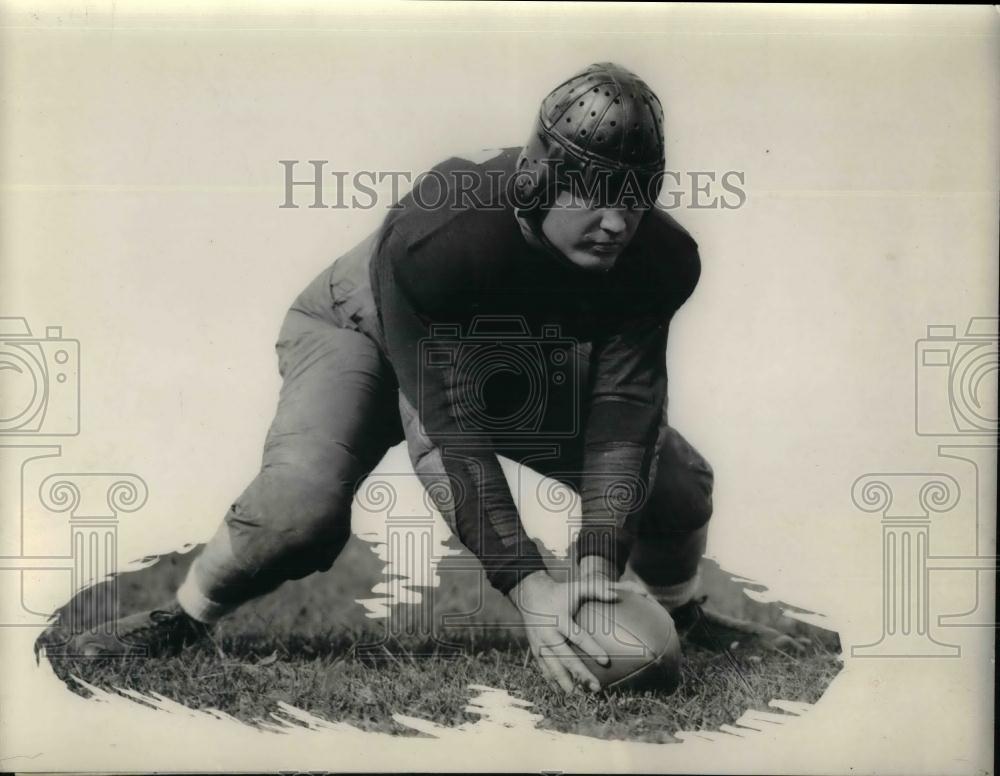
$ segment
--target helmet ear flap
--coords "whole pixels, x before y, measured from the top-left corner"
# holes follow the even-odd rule
[[[535,132],[520,153],[514,173],[511,180],[512,185],[509,197],[515,208],[525,213],[541,211],[551,206],[554,200],[559,176],[558,169],[560,162],[559,158],[554,158],[549,145],[544,137]]]

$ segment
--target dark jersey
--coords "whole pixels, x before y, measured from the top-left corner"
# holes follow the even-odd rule
[[[492,423],[476,381],[491,373],[504,372],[502,362],[535,358],[550,377],[558,370],[560,347],[570,356],[581,351],[573,343],[588,343],[589,380],[579,387],[580,403],[565,402],[577,416],[555,421],[551,433],[565,432],[582,437],[581,501],[588,549],[579,552],[604,555],[623,568],[640,503],[608,505],[607,483],[647,477],[666,392],[665,356],[669,319],[692,293],[701,271],[696,242],[664,211],[653,209],[642,219],[634,238],[608,273],[585,270],[527,240],[507,194],[507,182],[514,171],[518,149],[505,149],[483,163],[455,157],[441,164],[391,211],[383,225],[369,271],[388,350],[402,393],[417,410],[426,434],[444,451],[443,464],[453,488],[462,494],[454,502],[457,536],[480,557],[493,585],[505,593],[525,573],[545,567],[536,547],[525,534],[491,442],[514,434],[529,438],[538,428],[499,413],[511,424]]]

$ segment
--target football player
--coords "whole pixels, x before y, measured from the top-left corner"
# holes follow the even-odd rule
[[[681,632],[701,616],[698,570],[712,509],[713,470],[703,457],[667,421],[666,353],[670,320],[696,288],[701,268],[696,242],[669,214],[654,205],[665,173],[664,119],[660,101],[643,80],[615,63],[594,64],[557,86],[544,100],[525,146],[446,161],[421,178],[372,235],[321,273],[292,303],[275,346],[283,383],[258,474],[235,500],[173,599],[161,608],[124,617],[112,627],[66,636],[55,625],[39,642],[83,655],[171,654],[207,636],[215,622],[242,604],[284,583],[331,567],[350,535],[351,508],[356,489],[391,447],[405,440],[417,474],[457,536],[480,560],[490,583],[513,602],[524,618],[531,647],[544,674],[568,691],[577,684],[598,688],[572,643],[601,662],[608,658],[588,635],[570,624],[582,600],[611,600],[628,587],[651,594],[671,612]],[[572,573],[566,580],[552,574],[523,526],[496,454],[509,457],[573,487],[581,495],[582,525],[571,552]],[[796,646],[790,637],[755,626],[771,643]],[[525,369],[541,375],[541,382],[525,386]]]

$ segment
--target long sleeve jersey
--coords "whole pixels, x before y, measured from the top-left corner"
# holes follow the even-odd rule
[[[531,435],[530,423],[511,432],[484,418],[480,392],[474,383],[502,353],[505,334],[476,340],[486,325],[502,320],[514,325],[508,339],[514,358],[551,358],[550,348],[524,343],[547,343],[546,337],[590,344],[589,379],[568,430],[582,435],[581,498],[583,527],[577,542],[577,553],[604,555],[621,571],[628,555],[649,472],[666,395],[666,352],[668,325],[673,314],[691,294],[700,276],[700,263],[696,243],[668,214],[654,207],[643,218],[634,237],[610,271],[597,273],[577,267],[527,240],[504,185],[515,168],[518,149],[506,149],[484,163],[454,157],[441,164],[391,211],[383,224],[370,266],[371,283],[390,358],[402,393],[417,410],[426,435],[441,449],[443,466],[452,488],[455,525],[459,539],[479,557],[492,585],[505,593],[526,574],[546,567],[537,548],[524,531],[492,441],[509,433]],[[489,353],[474,343],[491,342]],[[459,342],[470,345],[463,354]]]

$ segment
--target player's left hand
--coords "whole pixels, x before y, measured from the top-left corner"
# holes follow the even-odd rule
[[[589,574],[564,582],[555,580],[546,571],[538,571],[524,578],[508,595],[521,614],[531,650],[543,675],[570,694],[578,684],[596,692],[601,685],[570,645],[575,646],[592,656],[601,665],[607,665],[608,656],[592,637],[577,624],[574,618],[581,604],[589,599],[610,602],[619,600],[609,579],[600,574]]]
[[[601,556],[586,556],[580,560],[578,570],[580,579],[599,579],[606,580],[610,590],[619,593],[623,592],[637,594],[649,598],[653,597],[651,592],[640,582],[630,580],[620,581],[611,563]]]

